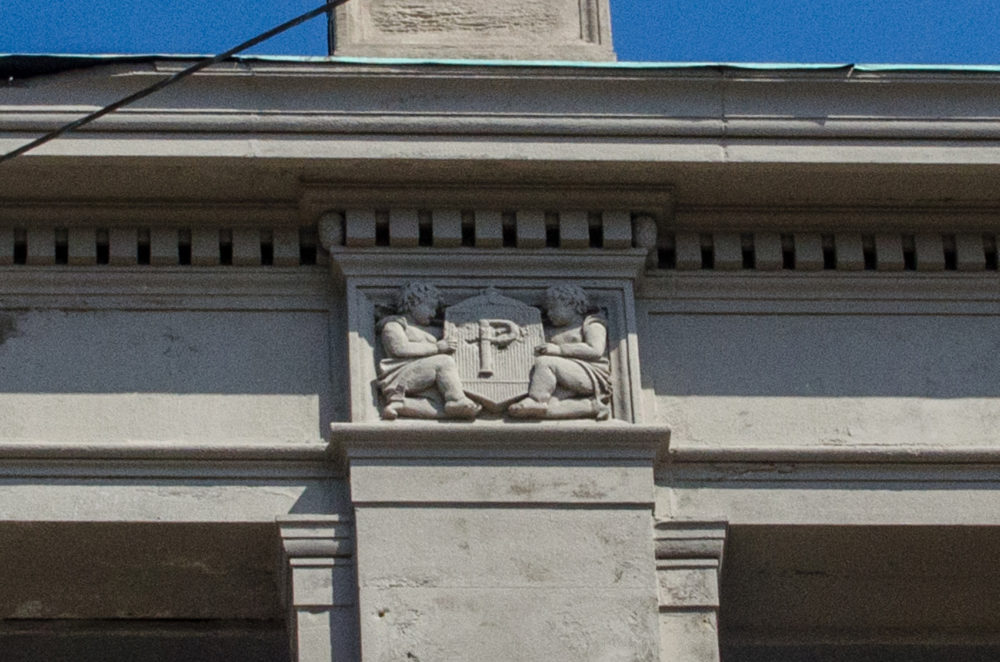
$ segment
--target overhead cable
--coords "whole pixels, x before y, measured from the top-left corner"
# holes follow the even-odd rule
[[[316,8],[277,26],[220,54],[206,58],[153,84],[59,128],[12,151],[0,156],[0,163],[11,160],[27,152],[113,112],[159,91],[207,67],[225,60],[319,15],[330,11],[336,7],[345,4],[350,0],[332,0]]]

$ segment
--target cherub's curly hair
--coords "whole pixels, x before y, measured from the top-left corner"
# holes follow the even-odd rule
[[[443,297],[439,289],[432,285],[420,282],[411,282],[399,289],[396,295],[396,308],[399,313],[405,314],[411,311],[416,304],[422,301],[433,301],[436,309],[443,303]]]
[[[590,306],[589,299],[585,291],[577,285],[565,284],[549,287],[546,291],[545,296],[546,306],[548,307],[549,302],[556,302],[563,303],[569,306],[578,314],[582,315],[590,310]]]

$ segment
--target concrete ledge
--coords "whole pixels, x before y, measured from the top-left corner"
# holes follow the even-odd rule
[[[440,276],[458,273],[475,274],[478,279],[508,278],[515,274],[518,279],[566,277],[568,273],[577,278],[584,272],[592,278],[635,279],[645,265],[647,251],[640,249],[611,250],[603,249],[573,251],[560,249],[466,249],[462,250],[379,248],[347,249],[335,247],[331,252],[331,259],[345,276],[369,275],[376,273],[381,277],[407,277],[414,278]]]
[[[672,447],[664,456],[668,463],[722,463],[737,462],[742,463],[759,462],[895,464],[900,463],[954,464],[1000,464],[1000,448],[969,447],[873,446],[834,447],[806,447],[802,446],[780,447]]]
[[[669,444],[670,430],[667,426],[618,424],[613,422],[600,423],[583,422],[482,424],[431,422],[381,423],[363,424],[331,423],[331,446],[334,453],[345,453],[351,460],[363,458],[412,457],[511,459],[647,460],[652,463],[665,455]]]
[[[214,461],[304,461],[321,462],[329,459],[328,445],[320,443],[306,443],[270,445],[176,444],[167,442],[157,443],[106,443],[80,444],[0,442],[0,461],[21,460],[164,460],[187,461],[199,460]]]

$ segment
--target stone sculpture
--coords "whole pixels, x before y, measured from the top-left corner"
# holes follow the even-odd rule
[[[531,419],[610,418],[610,364],[607,355],[607,326],[604,319],[591,311],[587,295],[578,285],[551,286],[545,293],[545,307],[550,325],[543,326],[541,311],[491,288],[446,309],[443,335],[438,333],[430,324],[443,302],[440,292],[430,284],[412,283],[398,291],[396,314],[385,317],[377,324],[385,356],[379,363],[377,384],[383,397],[382,418],[476,418],[484,408],[491,413]]]
[[[378,325],[382,345],[386,356],[379,362],[377,383],[384,399],[383,418],[391,420],[399,417],[422,418],[448,418],[473,419],[482,408],[465,395],[453,355],[458,345],[458,339],[440,339],[430,324],[443,302],[440,291],[434,286],[422,283],[411,283],[400,289],[397,295],[397,314],[383,318]]]
[[[541,313],[537,308],[503,295],[497,289],[489,288],[484,292],[447,308],[445,312],[445,337],[459,339],[458,347],[454,355],[466,393],[493,413],[502,413],[510,404],[527,395],[530,369],[534,359],[534,348],[544,341]]]
[[[607,325],[602,316],[591,313],[588,297],[582,288],[574,285],[561,285],[548,288],[545,297],[545,306],[550,325],[546,330],[547,342],[536,347],[536,356],[531,372],[527,397],[508,408],[508,415],[519,418],[542,418],[553,419],[586,418],[607,419],[610,415],[610,364],[607,356]]]

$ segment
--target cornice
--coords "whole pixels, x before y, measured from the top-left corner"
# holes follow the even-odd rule
[[[236,479],[247,480],[259,478],[301,480],[342,476],[343,471],[336,455],[331,454],[329,445],[321,442],[272,445],[232,444],[197,444],[165,442],[105,442],[84,444],[51,442],[0,442],[0,479],[26,477],[60,479],[72,478],[147,479]]]
[[[746,271],[701,273],[695,272],[651,272],[638,282],[637,295],[645,311],[651,314],[870,314],[888,315],[895,314],[1000,315],[1000,276],[995,272],[968,273],[870,272],[847,273],[830,271],[769,273]]]
[[[126,108],[77,133],[81,136],[159,132],[232,135],[254,134],[265,142],[281,135],[406,135],[624,137],[771,140],[790,138],[817,140],[991,140],[1000,135],[1000,116],[993,101],[1000,79],[996,72],[859,72],[848,69],[799,71],[704,68],[524,67],[241,62],[218,65],[193,76],[184,85],[151,98],[140,108]],[[96,107],[97,100],[124,96],[137,85],[183,68],[183,62],[161,62],[137,65],[108,65],[35,80],[32,86],[8,85],[4,104],[0,106],[0,131],[38,131],[57,127]],[[502,98],[495,95],[496,84],[505,86]]]
[[[437,181],[417,181],[403,185],[372,182],[328,181],[304,179],[299,205],[302,219],[312,222],[321,212],[348,208],[485,209],[603,210],[624,209],[636,213],[668,214],[674,203],[672,186],[665,184],[621,184],[615,185],[581,182],[550,182],[542,184],[499,184],[491,182],[466,182],[455,184]]]
[[[384,457],[404,457],[540,459],[551,458],[597,461],[602,460],[656,462],[667,452],[671,430],[665,425],[636,425],[612,422],[574,421],[569,422],[481,423],[396,422],[387,423],[331,423],[331,447],[351,460]]]
[[[296,228],[298,220],[295,203],[282,201],[254,202],[232,201],[148,199],[116,200],[74,200],[60,199],[38,200],[5,199],[0,192],[0,223],[22,227],[33,225],[59,225],[65,227],[98,224],[102,227],[135,226],[144,222],[160,227],[229,226],[270,228],[290,226]]]
[[[726,115],[704,115],[687,117],[647,116],[601,112],[599,101],[591,113],[573,115],[525,111],[520,114],[441,112],[430,115],[409,115],[397,112],[345,112],[334,109],[306,113],[294,110],[271,111],[135,110],[125,110],[102,120],[99,126],[82,128],[76,132],[80,137],[98,132],[111,135],[156,133],[179,134],[215,133],[230,136],[253,134],[258,140],[275,140],[282,134],[320,136],[432,136],[525,137],[695,139],[770,141],[784,139],[805,139],[819,141],[865,140],[988,141],[1000,138],[1000,118],[946,117],[934,119],[882,117],[746,117]],[[47,132],[79,118],[79,113],[57,109],[16,111],[0,109],[0,132]]]
[[[868,465],[885,464],[931,464],[936,465],[959,464],[1000,464],[1000,448],[978,447],[948,447],[871,445],[867,446],[781,446],[714,447],[690,445],[675,445],[670,448],[664,458],[671,464],[721,464],[728,463],[751,464],[755,463],[850,464]]]
[[[345,276],[370,276],[374,274],[387,278],[437,278],[443,282],[463,282],[494,281],[515,277],[522,280],[531,278],[558,279],[570,278],[576,281],[598,279],[635,279],[646,263],[646,251],[642,249],[604,250],[531,249],[527,250],[483,249],[461,249],[455,250],[380,248],[358,249],[344,249],[332,248],[331,259],[336,268]]]

